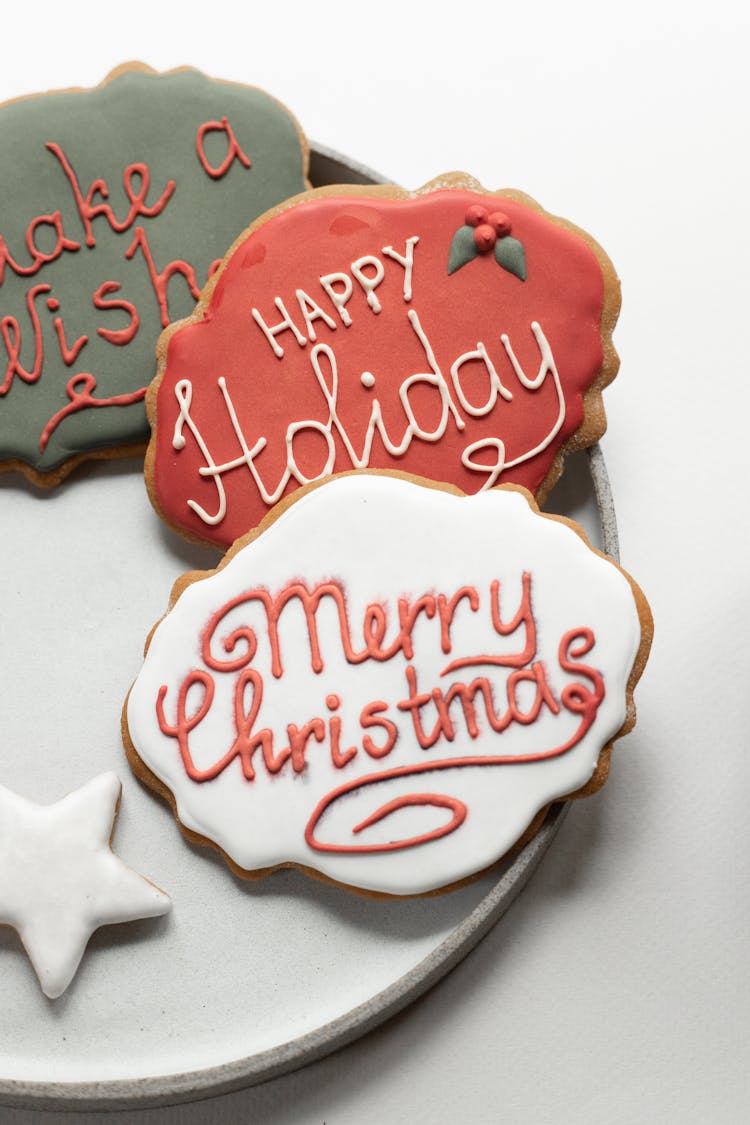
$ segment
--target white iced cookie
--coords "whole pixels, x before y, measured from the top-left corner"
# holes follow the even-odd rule
[[[566,521],[540,515],[528,494],[512,487],[466,496],[397,476],[355,473],[304,490],[274,510],[256,534],[239,540],[216,572],[187,575],[176,584],[170,612],[156,628],[124,712],[124,738],[135,773],[172,801],[187,836],[218,846],[236,872],[253,877],[285,864],[316,871],[337,882],[375,893],[412,896],[456,884],[494,863],[525,835],[539,813],[557,798],[598,787],[606,776],[609,745],[634,722],[632,691],[646,658],[650,634],[649,609],[634,583]]]
[[[41,806],[0,787],[0,924],[10,925],[18,932],[45,994],[54,1000],[66,990],[76,972],[91,934],[100,926],[166,914],[172,903],[165,893],[126,866],[110,849],[122,784],[113,773],[105,773],[55,803]]]

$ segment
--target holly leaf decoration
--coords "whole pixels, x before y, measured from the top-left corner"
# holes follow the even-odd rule
[[[520,241],[510,236],[497,239],[494,250],[496,260],[502,268],[518,277],[522,281],[526,281],[526,263],[524,247]]]
[[[474,239],[474,226],[464,225],[456,231],[451,243],[448,264],[448,275],[452,274],[477,256],[478,251]]]

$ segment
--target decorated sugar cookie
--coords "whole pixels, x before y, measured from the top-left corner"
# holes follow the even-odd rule
[[[527,491],[500,486],[469,496],[395,475],[354,472],[296,492],[264,520],[259,531],[239,540],[215,572],[188,574],[175,585],[170,610],[149,638],[145,661],[124,708],[122,733],[134,772],[170,801],[188,838],[216,846],[235,871],[250,878],[290,864],[354,888],[379,894],[416,895],[456,885],[496,862],[540,823],[540,815],[556,798],[593,792],[606,778],[610,746],[634,724],[633,689],[645,662],[652,630],[648,608],[638,588],[616,565],[589,547],[579,529],[564,519],[540,515]]]
[[[52,805],[37,805],[0,786],[0,924],[11,925],[20,936],[46,996],[54,1000],[64,992],[75,975],[91,934],[101,926],[162,915],[171,909],[171,901],[165,893],[126,866],[110,848],[122,788],[115,774],[104,774]]]
[[[296,122],[286,109],[261,90],[211,79],[187,69],[160,75],[135,63],[115,71],[97,89],[63,91],[15,101],[0,107],[0,460],[0,468],[18,468],[41,485],[54,484],[82,458],[136,449],[147,441],[144,389],[155,373],[154,348],[162,328],[191,311],[205,282],[235,235],[262,212],[306,187],[307,144]]]
[[[308,193],[266,214],[237,239],[190,319],[170,327],[160,341],[158,375],[148,394],[153,435],[147,457],[147,481],[154,506],[169,523],[189,537],[226,545],[259,523],[273,505],[304,484],[341,471],[372,468],[402,471],[455,485],[470,494],[515,481],[542,499],[560,473],[564,451],[597,441],[605,425],[600,393],[618,367],[611,336],[619,308],[619,286],[610,261],[592,238],[515,192],[490,193],[465,175],[444,176],[414,194],[391,188],[327,188]]]

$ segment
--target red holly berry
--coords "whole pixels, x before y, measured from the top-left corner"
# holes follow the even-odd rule
[[[490,214],[487,221],[492,226],[498,237],[502,238],[511,233],[511,222],[507,215],[502,212],[498,211]]]
[[[497,235],[493,226],[483,222],[481,225],[477,226],[474,232],[474,241],[479,253],[486,253],[493,249],[497,240]]]
[[[488,222],[488,212],[484,207],[478,204],[473,204],[467,210],[465,214],[465,224],[473,227],[477,227],[481,224]]]

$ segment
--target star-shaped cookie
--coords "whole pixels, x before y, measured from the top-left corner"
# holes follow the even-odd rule
[[[169,911],[172,902],[166,894],[125,865],[110,848],[122,787],[115,773],[105,773],[50,806],[33,803],[0,786],[0,924],[10,925],[18,932],[46,995],[53,999],[63,994],[76,972],[91,934],[100,926],[161,915]]]

